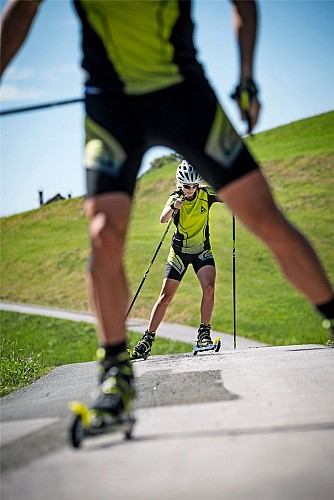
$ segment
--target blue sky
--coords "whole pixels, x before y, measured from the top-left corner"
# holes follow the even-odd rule
[[[334,39],[332,27],[334,18],[334,1],[311,0],[279,1],[261,0],[259,4],[260,20],[255,75],[259,85],[263,107],[260,121],[255,133],[334,109],[334,58],[333,53]],[[83,109],[81,103],[68,106],[0,118],[1,156],[1,217],[33,209],[38,207],[38,190],[43,190],[45,200],[56,194],[78,196],[84,194],[84,176],[82,168],[83,132]],[[46,0],[41,7],[31,32],[25,44],[5,74],[1,86],[1,105],[3,109],[81,96],[83,75],[80,69],[80,52],[79,27],[70,0]],[[229,96],[238,79],[237,51],[231,23],[231,6],[227,0],[195,0],[193,10],[196,23],[195,40],[200,60],[204,63],[207,75],[238,131],[243,134],[245,127],[239,118],[235,105]],[[153,148],[144,158],[142,169],[147,169],[152,160],[168,152],[165,148]],[[1,0],[1,11],[6,2]]]

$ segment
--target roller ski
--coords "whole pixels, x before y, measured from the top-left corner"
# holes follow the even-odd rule
[[[74,416],[73,420],[70,426],[70,441],[73,447],[78,448],[85,437],[92,437],[103,434],[117,432],[123,432],[126,439],[130,439],[135,421],[131,408],[135,393],[133,386],[133,380],[132,367],[127,350],[122,352],[116,356],[106,356],[104,348],[100,348],[97,352],[100,363],[100,384],[98,397],[91,407],[89,407],[79,401],[73,401],[68,405]]]
[[[192,351],[194,356],[199,352],[209,351],[213,350],[217,353],[220,349],[221,345],[221,341],[219,337],[215,338],[214,342],[212,341],[210,333],[211,331],[211,325],[205,325],[203,322],[198,329],[198,335],[197,340],[194,346]]]
[[[70,440],[72,445],[76,448],[80,447],[81,443],[84,438],[97,436],[103,434],[117,432],[124,432],[125,439],[130,439],[135,421],[134,415],[128,414],[123,414],[116,417],[112,416],[110,412],[104,412],[100,410],[94,410],[89,408],[79,401],[74,401],[69,404],[69,406],[75,417],[70,428]]]
[[[141,359],[146,360],[150,355],[152,346],[155,339],[155,332],[149,332],[146,330],[142,338],[137,344],[134,348],[130,358],[133,360],[137,360]]]

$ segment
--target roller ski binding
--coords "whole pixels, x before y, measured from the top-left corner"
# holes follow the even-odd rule
[[[141,359],[146,360],[150,355],[152,346],[155,339],[155,332],[148,332],[148,330],[146,330],[142,338],[137,344],[134,348],[131,357],[132,360],[137,360]]]
[[[127,351],[121,353],[117,356],[105,357],[105,350],[101,347],[97,352],[100,363],[100,379],[99,394],[96,400],[90,408],[79,401],[73,401],[68,405],[74,415],[70,428],[70,441],[73,447],[78,448],[85,437],[92,437],[106,433],[123,432],[126,439],[130,439],[135,421],[131,408],[135,393],[133,386],[133,379],[132,368]]]
[[[210,335],[211,327],[210,325],[206,325],[202,322],[198,330],[198,335],[197,340],[194,346],[192,351],[194,356],[199,352],[214,350],[217,353],[220,349],[221,345],[221,341],[219,337],[215,338],[214,343],[212,340]]]

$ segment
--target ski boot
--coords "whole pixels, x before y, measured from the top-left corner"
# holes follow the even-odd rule
[[[142,338],[137,344],[134,348],[133,351],[131,359],[134,360],[142,359],[145,360],[149,357],[153,343],[155,339],[155,332],[150,332],[146,330]]]
[[[326,344],[329,347],[334,347],[334,319],[330,320],[326,319],[324,319],[322,323],[323,328],[324,328],[327,330],[329,338]]]
[[[198,352],[203,351],[215,350],[215,353],[219,351],[221,346],[221,342],[218,336],[213,343],[210,333],[211,331],[211,326],[209,323],[208,325],[201,323],[199,327],[198,332],[197,340],[193,348],[193,355],[196,355]]]
[[[75,417],[70,429],[70,437],[72,445],[77,448],[80,446],[82,439],[86,436],[95,436],[103,433],[120,431],[124,433],[128,440],[131,436],[133,427],[135,420],[131,412],[131,408],[135,393],[133,381],[132,365],[131,365],[128,352],[124,351],[115,356],[106,356],[105,349],[101,347],[97,351],[97,356],[100,366],[99,383],[99,393],[97,398],[90,408],[80,402],[76,401],[70,403],[70,408],[75,415]]]
[[[118,416],[123,413],[127,413],[135,394],[133,383],[133,377],[132,368],[127,350],[115,356],[106,357],[104,348],[97,349],[97,358],[100,364],[100,392],[91,409],[96,410],[108,411],[111,415]]]
[[[213,344],[213,342],[210,335],[211,331],[211,325],[209,324],[207,325],[203,323],[201,323],[198,330],[197,343],[197,347],[205,347]]]

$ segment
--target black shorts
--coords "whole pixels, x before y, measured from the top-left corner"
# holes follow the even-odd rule
[[[167,260],[164,276],[164,278],[175,279],[173,280],[181,281],[189,265],[191,263],[196,274],[198,273],[199,269],[207,265],[210,265],[215,267],[215,263],[213,255],[210,249],[208,250],[204,250],[203,252],[194,254],[188,254],[176,251],[173,247],[171,247]]]
[[[138,96],[110,93],[86,96],[86,119],[85,124],[86,132],[85,165],[87,172],[87,196],[118,191],[125,192],[132,196],[137,176],[143,156],[150,147],[159,145],[169,147],[182,155],[190,162],[209,184],[217,190],[253,170],[258,168],[257,164],[230,123],[206,79],[202,77],[196,77],[189,81],[160,91]]]

